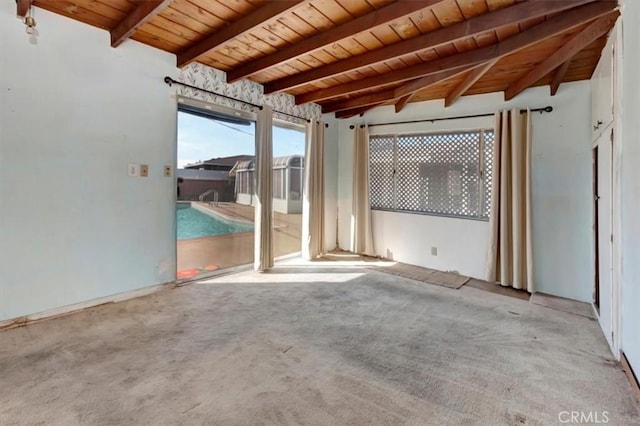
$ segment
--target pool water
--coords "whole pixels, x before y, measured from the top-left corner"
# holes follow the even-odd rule
[[[177,206],[177,240],[229,234],[249,231],[253,230],[253,225],[225,220],[202,212],[192,207],[187,203],[179,203]]]

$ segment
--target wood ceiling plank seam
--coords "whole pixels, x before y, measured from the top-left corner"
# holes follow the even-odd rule
[[[176,23],[172,21],[167,22],[166,18],[156,16],[155,18],[143,26],[141,29],[147,26],[152,26],[161,29],[192,42],[198,40],[202,35],[202,34],[192,30],[189,28]]]
[[[210,3],[205,8],[201,5],[196,3],[192,0],[174,0],[173,4],[174,4],[176,9],[184,9],[186,14],[197,20],[196,16],[202,16],[211,21],[211,23],[215,28],[219,28],[229,23],[228,21],[218,15],[210,9]]]
[[[369,13],[375,10],[369,3],[365,2],[361,2],[359,6],[357,1],[351,0],[335,0],[339,5],[353,16],[356,16],[361,13],[364,14]]]
[[[305,22],[314,29],[315,32],[318,32],[327,30],[333,26],[333,23],[322,15],[317,12],[309,3],[303,10],[297,10],[292,13]],[[301,12],[306,11],[310,15],[303,16]]]
[[[297,73],[302,71],[300,70],[305,70],[312,69],[313,65],[300,60],[296,61],[294,61],[290,63],[286,64],[287,65],[280,68],[291,70],[293,73]]]
[[[414,24],[412,20],[408,18],[399,19],[389,23],[390,27],[402,41],[416,36],[421,34],[420,29]]]
[[[217,65],[213,67],[226,72],[226,70],[234,66],[236,62],[235,60],[229,60],[229,57],[221,53],[217,53],[215,54],[211,54],[205,57]]]
[[[191,40],[187,39],[182,36],[174,34],[166,29],[158,26],[148,23],[139,29],[140,30],[144,29],[148,33],[156,36],[161,38],[161,39],[170,41],[175,44],[184,48],[187,45],[191,43]]]
[[[353,38],[364,47],[367,51],[371,51],[383,47],[379,40],[370,32],[366,31],[355,35]]]
[[[419,20],[415,20],[414,22],[422,34],[425,34],[442,28],[442,27],[434,13],[432,9],[427,10],[429,11],[421,11],[420,18]]]
[[[263,28],[262,27],[262,31],[254,32],[254,36],[258,38],[265,43],[269,44],[271,46],[276,49],[280,49],[289,44],[289,42],[283,39],[277,35]]]
[[[103,29],[108,30],[116,24],[116,21],[107,17],[98,14],[89,10],[79,7],[68,1],[58,0],[55,4],[45,1],[38,1],[33,1],[33,5],[37,7],[87,24]],[[73,12],[68,11],[73,9]]]
[[[235,21],[244,15],[238,13],[226,6],[226,4],[217,0],[208,0],[204,1],[196,0],[188,0],[192,3],[203,9],[208,10],[212,14],[216,16],[220,19],[224,21],[228,24]]]
[[[242,2],[238,1],[224,1],[223,4],[229,9],[233,10],[238,16],[247,14],[259,7],[265,2],[258,2],[254,3],[246,1]]]
[[[173,52],[177,51],[180,47],[174,43],[170,42],[166,40],[161,40],[155,36],[152,35],[141,29],[134,34],[131,39],[169,52]]]
[[[93,0],[97,3],[103,4],[120,11],[126,15],[135,9],[136,5],[128,2],[107,1],[109,2],[105,3],[104,1],[98,0]]]
[[[300,41],[305,38],[293,29],[289,27],[280,19],[275,21],[267,24],[264,28],[283,39],[289,44],[293,44]]]
[[[278,21],[281,21],[286,24],[286,26],[294,31],[304,38],[308,37],[315,33],[316,29],[305,21],[300,18],[294,13],[281,17]]]
[[[260,53],[247,48],[246,45],[241,45],[237,43],[232,44],[225,44],[221,49],[217,49],[216,51],[210,53],[218,53],[223,54],[232,60],[234,62],[228,65],[234,66],[238,66],[246,57],[251,57]]]
[[[228,23],[216,15],[208,11],[208,10],[197,5],[188,0],[175,0],[172,2],[173,8],[197,21],[209,26],[216,31]]]
[[[89,2],[82,2],[82,7],[87,10],[90,10],[96,13],[109,18],[119,21],[128,15],[128,13],[115,8],[110,4],[105,4],[100,2],[93,1]]]
[[[271,2],[247,15],[246,15],[229,25],[214,33],[197,43],[190,45],[178,54],[177,61],[178,66],[182,67],[195,60],[200,56],[223,45],[241,34],[249,33],[253,27],[264,24],[263,21],[276,20],[280,17],[297,9],[300,5],[305,3],[305,1],[297,0],[287,1]]]
[[[210,32],[214,31],[215,28],[192,18],[171,7],[167,7],[167,8],[157,16],[163,16],[164,18],[176,23],[180,24],[195,31],[199,33],[203,36]]]
[[[313,7],[320,13],[336,25],[341,25],[355,18],[349,13],[338,3],[334,0],[314,0]],[[325,4],[330,3],[332,4]]]
[[[431,73],[435,73],[454,65],[462,67],[479,63],[492,58],[505,56],[525,49],[554,36],[580,26],[586,21],[591,21],[612,12],[615,2],[604,2],[598,1],[571,10],[554,19],[539,25],[525,32],[492,46],[441,59],[441,60],[408,68],[376,78],[361,80],[347,86],[333,87],[313,94],[295,98],[297,103],[305,103],[334,97],[336,92],[349,93],[357,92],[373,87],[379,87],[387,84],[391,81],[398,81],[407,80]]]
[[[458,6],[456,0],[451,0],[448,2],[442,3],[433,8],[433,11],[437,18],[443,28],[459,23],[465,20],[464,16],[461,10]]]
[[[259,38],[251,32],[246,32],[234,38],[225,44],[237,43],[245,46],[252,51],[255,51],[259,56],[263,51],[269,54],[276,50],[277,48]]]

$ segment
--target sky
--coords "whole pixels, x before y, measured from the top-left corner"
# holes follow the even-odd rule
[[[255,155],[255,123],[246,126],[231,124],[197,116],[182,112],[178,112],[178,168],[182,168],[187,164],[207,160],[212,158],[246,154]],[[286,128],[274,126],[273,135],[273,143],[274,157],[297,154],[304,155],[305,139],[304,132]]]

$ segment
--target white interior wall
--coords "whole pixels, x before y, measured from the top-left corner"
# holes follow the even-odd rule
[[[162,177],[163,165],[175,165],[176,102],[163,80],[164,75],[176,75],[175,56],[130,40],[116,49],[111,48],[108,32],[35,8],[38,33],[37,44],[31,44],[24,25],[15,15],[15,2],[3,1],[0,5],[1,50],[0,79],[1,102],[0,111],[0,320],[16,317],[175,280],[175,185],[173,177]],[[149,164],[149,177],[127,177],[128,163]]]
[[[348,128],[350,124],[389,122],[466,115],[491,112],[506,108],[554,106],[552,114],[533,114],[533,213],[535,280],[538,291],[583,301],[591,301],[593,283],[591,181],[590,86],[588,82],[563,84],[555,97],[549,97],[549,87],[529,89],[510,102],[504,102],[502,93],[463,97],[450,108],[445,109],[441,100],[409,104],[400,114],[395,114],[393,107],[376,108],[361,118],[339,121],[338,205],[339,213],[339,246],[344,250],[350,248],[352,187],[353,131]],[[488,233],[488,222],[401,213],[373,211],[374,242],[377,254],[400,261],[438,269],[453,270],[483,279]],[[493,127],[493,118],[472,119],[403,125],[373,127],[370,134],[409,133]],[[438,256],[431,256],[431,247],[438,247]]]
[[[621,346],[634,370],[636,377],[640,378],[640,207],[640,84],[638,78],[640,74],[640,3],[636,0],[624,0],[622,11],[622,82],[621,86],[622,106],[620,110],[622,154],[621,159],[621,225],[622,269],[621,292],[622,309],[621,318]]]

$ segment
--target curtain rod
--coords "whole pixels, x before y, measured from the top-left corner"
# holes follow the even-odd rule
[[[164,77],[164,82],[170,86],[174,84],[189,88],[210,94],[230,100],[242,103],[261,110],[263,109],[263,106],[251,103],[247,101],[242,100],[231,97],[218,93],[201,88],[178,81],[175,80],[168,76]],[[311,122],[311,120],[306,118],[294,115],[281,111],[273,110],[273,112],[294,118],[306,121],[307,122]]]
[[[381,123],[369,124],[361,124],[360,127],[362,128],[366,126],[370,127],[387,125],[406,124],[418,123],[423,122],[432,122],[450,120],[464,119],[482,117],[487,117],[494,116],[496,113],[488,113],[482,114],[450,117],[429,119],[394,122]],[[541,114],[545,112],[549,113],[553,111],[553,107],[547,106],[542,108],[532,109],[529,111],[534,112],[540,112]],[[522,114],[526,112],[526,109],[521,109],[520,112]],[[349,129],[353,129],[356,127],[354,125],[350,125]]]

